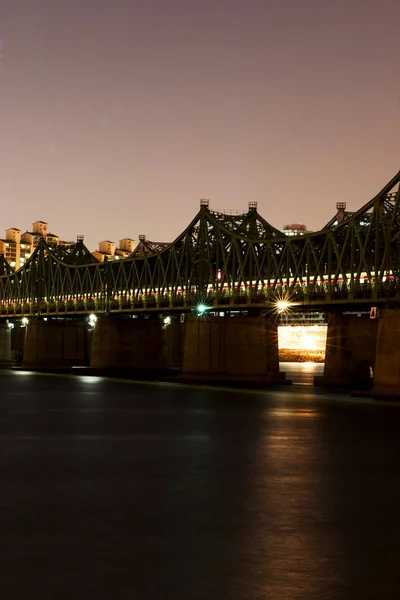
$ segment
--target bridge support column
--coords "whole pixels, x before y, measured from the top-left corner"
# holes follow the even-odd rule
[[[186,322],[186,331],[184,345],[182,379],[215,382],[242,383],[246,385],[257,385],[270,382],[284,382],[285,374],[279,372],[277,323],[262,317],[205,317],[203,318],[192,318]]]
[[[158,318],[137,318],[133,319],[116,316],[103,316],[98,318],[95,327],[92,348],[91,368],[108,371],[136,371],[149,374],[166,369],[165,342],[165,334],[162,320]]]
[[[0,367],[8,367],[12,365],[11,344],[11,330],[9,327],[8,321],[2,321],[0,324]]]
[[[185,334],[185,324],[173,320],[170,324],[165,326],[165,340],[166,362],[166,368],[181,371],[183,360],[183,350]]]
[[[324,374],[322,378],[315,378],[315,383],[329,387],[340,387],[358,389],[370,389],[372,382],[370,374],[370,367],[374,368],[375,360],[377,333],[377,320],[372,320],[367,316],[333,314],[328,318],[328,324]]]
[[[379,310],[378,327],[377,346],[374,379],[374,385],[372,395],[377,398],[384,397],[400,399],[400,310]]]
[[[87,323],[83,320],[50,320],[46,321],[39,318],[30,320],[27,326],[23,359],[23,367],[27,368],[48,369],[63,369],[75,366],[89,365],[89,337]]]
[[[13,364],[17,365],[21,365],[22,363],[23,356],[25,344],[26,327],[21,324],[21,319],[17,319],[12,322],[13,326],[11,330],[11,352]]]

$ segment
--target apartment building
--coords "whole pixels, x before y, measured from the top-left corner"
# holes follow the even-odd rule
[[[0,238],[0,254],[4,255],[7,261],[13,268],[17,270],[25,264],[36,248],[39,243],[40,239],[44,239],[48,245],[54,247],[58,246],[71,247],[75,242],[61,240],[59,236],[50,232],[49,231],[48,223],[39,220],[33,223],[31,231],[26,231],[22,233],[21,230],[13,227],[5,230],[5,238]],[[99,249],[91,254],[102,262],[105,260],[115,260],[129,257],[135,249],[135,241],[129,238],[124,238],[119,241],[118,247],[113,241],[105,240],[99,243]]]
[[[106,240],[99,242],[99,249],[93,252],[92,255],[98,260],[102,262],[106,260],[116,260],[120,259],[127,258],[131,255],[134,250],[135,246],[135,241],[129,238],[124,238],[119,240],[119,244],[117,248],[116,245],[113,241]]]
[[[4,254],[7,261],[11,266],[15,268],[19,268],[20,262],[21,250],[20,246],[21,238],[21,231],[16,228],[8,228],[5,232],[5,238],[0,239],[0,254]]]
[[[0,238],[0,254],[4,255],[7,261],[13,268],[18,269],[24,265],[36,248],[41,238],[44,238],[49,245],[56,246],[61,245],[66,246],[70,246],[72,242],[67,242],[60,240],[59,236],[53,234],[48,231],[48,224],[43,221],[37,221],[32,224],[32,230],[23,232],[19,229],[13,227],[5,230],[5,238]]]

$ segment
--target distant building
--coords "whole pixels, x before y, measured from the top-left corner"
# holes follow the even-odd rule
[[[108,240],[103,241],[99,242],[99,249],[91,254],[97,259],[102,262],[106,260],[113,260],[115,253],[115,243]]]
[[[38,220],[32,224],[32,231],[26,231],[22,233],[21,230],[13,227],[5,230],[5,237],[0,239],[0,255],[3,255],[12,268],[17,270],[25,264],[37,247],[41,239],[44,239],[47,244],[52,248],[60,247],[69,248],[72,252],[77,242],[61,240],[59,236],[49,231],[48,223]],[[117,248],[115,242],[105,240],[99,243],[99,249],[91,254],[100,261],[121,259],[130,257],[135,249],[135,240],[128,238],[121,238]],[[83,236],[78,236],[78,241],[81,237],[83,241]]]
[[[283,226],[283,233],[286,235],[290,236],[303,235],[307,233],[310,233],[307,229],[306,225],[302,223],[289,223],[289,224]]]
[[[21,250],[20,246],[21,236],[21,230],[14,228],[8,228],[5,232],[6,235],[4,239],[0,239],[0,254],[4,254],[7,261],[11,266],[15,268],[19,268],[20,262]]]
[[[124,238],[120,240],[119,241],[119,246],[115,251],[115,258],[127,258],[131,255],[135,248],[135,241],[132,239],[128,238]]]
[[[24,265],[31,255],[32,253],[32,244],[21,241],[20,244],[20,257],[19,266],[17,262],[16,268],[18,268]]]
[[[135,241],[129,238],[124,238],[119,241],[119,245],[116,249],[116,245],[113,241],[105,240],[99,243],[99,249],[91,253],[98,260],[102,262],[106,260],[116,260],[120,259],[127,258],[131,255],[134,250],[135,246]]]
[[[0,239],[0,254],[4,255],[7,261],[13,268],[17,270],[25,264],[39,244],[40,239],[44,239],[46,243],[53,247],[60,246],[71,246],[76,242],[71,242],[61,241],[58,235],[49,232],[47,223],[43,221],[37,221],[32,224],[32,230],[21,233],[21,230],[13,227],[5,230],[5,238]]]
[[[37,221],[32,224],[32,231],[27,231],[21,234],[21,242],[31,247],[31,254],[35,250],[41,238],[47,239],[48,227],[48,223],[41,221]]]
[[[40,237],[46,237],[48,234],[48,225],[46,222],[40,221],[35,221],[32,226],[34,234],[35,234]]]
[[[58,236],[54,234],[50,233],[48,233],[46,237],[46,242],[50,245],[58,246],[60,241]]]

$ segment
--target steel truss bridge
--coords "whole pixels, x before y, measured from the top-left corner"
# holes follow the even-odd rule
[[[269,308],[279,299],[288,299],[294,306],[312,309],[334,305],[400,304],[399,270],[400,266],[400,171],[378,195],[351,216],[328,228],[301,236],[286,236],[272,226],[259,214],[255,203],[249,203],[249,211],[239,214],[229,214],[211,210],[207,201],[201,201],[199,213],[172,244],[143,244],[143,252],[138,248],[130,258],[101,263],[94,259],[81,240],[69,251],[51,247],[42,239],[26,264],[15,272],[0,254],[0,317],[9,318],[22,316],[71,315],[94,313],[135,313],[154,311],[188,311],[200,303],[221,310]]]

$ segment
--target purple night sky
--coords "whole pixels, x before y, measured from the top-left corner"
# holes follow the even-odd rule
[[[100,240],[146,235],[153,240],[170,241],[182,231],[197,212],[200,198],[209,198],[213,208],[246,209],[248,201],[257,201],[260,213],[278,229],[285,223],[301,221],[316,231],[335,213],[336,201],[346,201],[349,209],[357,209],[375,195],[400,168],[399,0],[0,0],[0,237],[10,225],[25,230],[37,219],[48,221],[51,231],[69,240],[82,233],[92,251]]]

